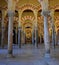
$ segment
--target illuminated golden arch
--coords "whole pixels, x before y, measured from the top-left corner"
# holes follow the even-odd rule
[[[59,4],[58,4],[57,5],[56,4],[54,8],[55,10],[58,9],[59,11]]]
[[[27,16],[29,15],[23,17],[22,16],[21,21],[24,21],[28,19],[29,20],[34,21],[34,17],[32,16]]]
[[[31,10],[33,13],[34,15],[35,8],[36,7],[31,4],[24,4],[24,5],[18,8],[18,9],[20,13],[20,20],[21,18],[21,17],[24,11],[29,10]]]
[[[59,11],[59,4],[58,4],[54,6],[50,6],[52,7],[49,6],[49,7],[50,11],[52,9],[57,10],[58,9]]]
[[[22,11],[29,10],[30,10],[34,12],[34,11],[36,8],[34,5],[30,4],[24,4],[24,5],[18,8],[21,12],[22,13],[24,12]]]

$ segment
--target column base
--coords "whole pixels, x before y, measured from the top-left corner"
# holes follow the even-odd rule
[[[4,49],[4,45],[1,45],[1,48]]]
[[[8,53],[7,58],[14,58],[16,57],[11,54],[9,54]]]
[[[44,57],[46,58],[50,58],[50,54],[46,53]]]
[[[7,57],[10,58],[14,58],[16,56],[13,56],[12,51],[13,50],[8,50],[8,54]]]
[[[45,57],[46,58],[50,58],[50,49],[48,50],[46,50]]]
[[[38,48],[37,44],[36,46],[35,44],[35,48]]]
[[[19,48],[21,48],[21,45],[19,45]]]
[[[21,48],[20,45],[19,48]]]
[[[50,54],[48,54],[46,53],[44,57],[44,61],[47,63],[51,61],[51,59]],[[49,64],[48,63],[48,65],[49,65]]]

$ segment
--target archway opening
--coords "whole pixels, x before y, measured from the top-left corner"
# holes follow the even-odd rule
[[[55,12],[55,23],[56,35],[56,44],[59,45],[59,9],[56,9]]]
[[[34,18],[34,14],[32,10],[28,9],[27,9],[25,10],[24,10],[21,17],[22,19],[22,28],[25,33],[25,37],[26,39],[25,38],[26,43],[32,43],[32,34],[33,26]]]
[[[13,44],[18,44],[18,23],[19,15],[17,10],[15,10],[14,20],[13,25]]]

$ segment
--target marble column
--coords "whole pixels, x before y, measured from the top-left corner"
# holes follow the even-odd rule
[[[42,42],[42,37],[40,33],[40,45]]]
[[[18,43],[20,49],[21,47],[21,27],[18,27]]]
[[[38,47],[38,30],[35,26],[35,47]]]
[[[8,11],[8,16],[9,20],[8,25],[8,57],[12,57],[13,55],[12,56],[13,52],[12,54],[13,50],[12,48],[13,42],[13,22],[14,12],[12,11]]]
[[[26,44],[26,36],[24,31],[24,44]]]
[[[24,32],[22,28],[21,35],[21,42],[23,46],[25,42]]]
[[[3,10],[2,11],[2,19],[1,26],[2,32],[1,43],[1,47],[4,48],[4,33],[5,29],[4,22],[4,14],[5,14]]]
[[[34,38],[35,40],[34,36],[34,32],[35,32],[33,28],[32,35],[32,44],[35,45]]]
[[[23,36],[24,44],[26,44],[26,39],[25,30],[23,28]]]
[[[15,32],[16,34],[15,36],[16,40],[16,45],[17,43],[17,26]]]
[[[41,28],[41,22],[40,24],[40,45],[42,42],[42,36],[41,31],[42,33]]]
[[[52,43],[54,47],[55,50],[56,39],[55,41],[55,38],[56,35],[55,28],[53,21],[52,22]]]
[[[38,46],[38,31],[37,20],[37,13],[38,13],[35,9],[34,15],[35,13],[35,21],[34,25],[35,33],[35,40],[34,38],[35,42],[34,41],[35,44],[35,48],[39,47]]]
[[[2,22],[0,17],[0,48],[1,46],[1,22]]]
[[[48,25],[48,16],[50,12],[48,11],[43,11],[42,14],[44,18],[44,38],[45,50],[45,57],[50,57],[50,44],[49,35],[49,31],[48,28],[49,30]]]
[[[52,44],[55,49],[56,39],[56,35],[54,22],[54,10],[52,9],[50,14],[51,18],[50,16],[50,21],[52,29]]]
[[[22,14],[20,9],[18,12],[19,16],[18,25],[18,43],[20,49],[21,47],[21,30],[22,32],[21,23],[21,16]]]
[[[25,40],[25,32],[23,30],[23,34],[24,44],[26,43]]]

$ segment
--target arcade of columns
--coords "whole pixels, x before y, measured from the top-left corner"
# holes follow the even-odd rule
[[[49,33],[48,20],[49,16],[51,18],[49,19],[50,21],[51,26],[52,30],[52,43],[55,44],[56,42],[55,43],[56,39],[56,33],[54,23],[55,25],[54,20],[54,8],[50,9],[52,10],[50,12],[48,7],[49,5],[48,4],[48,0],[38,0],[41,5],[42,9],[41,7],[42,10],[41,14],[44,20],[44,41],[46,53],[45,51],[45,57],[50,57],[50,44]],[[13,55],[12,51],[13,52],[12,46],[13,42],[13,24],[15,11],[17,2],[19,1],[17,0],[6,0],[8,4],[8,11],[7,11],[2,10],[2,22],[3,20],[2,25],[2,35],[1,44],[3,48],[4,44],[3,45],[4,41],[3,43],[4,37],[4,29],[5,31],[4,26],[4,17],[5,17],[7,12],[8,12],[8,22],[9,20],[8,27],[8,57],[12,57]],[[18,12],[19,16],[18,23],[18,42],[20,49],[21,47],[21,34],[22,30],[21,23],[21,16],[24,10],[29,9],[33,11],[35,17],[34,20],[33,24],[32,37],[32,41],[33,45],[35,42],[35,48],[36,47],[38,46],[38,17],[37,19],[38,10],[34,8],[30,8],[29,6],[29,8],[27,7],[24,9],[20,9],[19,7]],[[35,34],[35,41],[34,43],[34,36]],[[40,28],[41,28],[41,27],[40,26]],[[35,32],[36,33],[34,33],[34,32]],[[24,38],[25,40],[25,37]],[[41,44],[41,41],[40,42]]]

